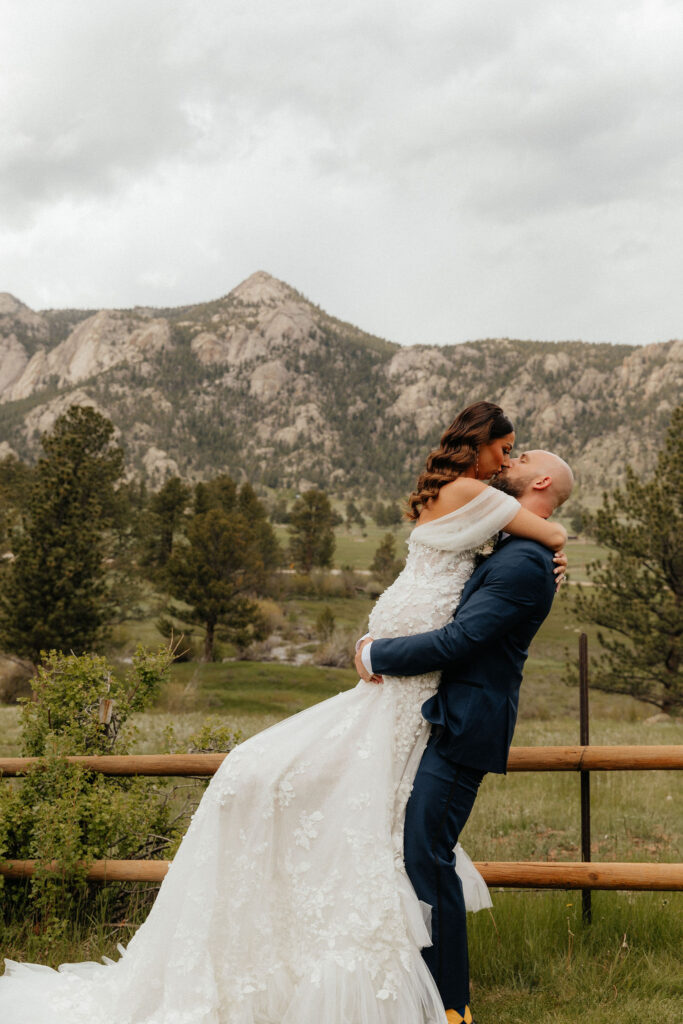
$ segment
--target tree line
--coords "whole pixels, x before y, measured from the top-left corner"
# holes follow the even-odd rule
[[[204,633],[204,659],[215,657],[217,631],[241,647],[262,636],[265,627],[256,599],[270,593],[276,570],[290,566],[304,572],[331,566],[335,545],[334,526],[342,522],[324,491],[312,489],[299,496],[288,510],[280,501],[271,518],[287,521],[288,544],[279,544],[267,508],[247,481],[239,485],[226,474],[193,485],[175,476],[150,495],[142,482],[123,480],[124,459],[111,423],[92,408],[72,406],[42,438],[43,453],[34,467],[10,456],[0,463],[0,650],[39,662],[43,652],[57,650],[81,653],[97,648],[141,581],[148,581],[173,599],[163,628],[173,630],[173,618],[200,625]],[[683,705],[681,642],[683,622],[683,406],[672,414],[670,427],[652,477],[643,483],[627,468],[624,486],[606,494],[596,515],[584,515],[586,528],[608,553],[589,568],[592,586],[576,588],[575,610],[580,621],[598,624],[601,655],[591,670],[591,685],[608,691],[629,693],[670,713]],[[392,533],[386,534],[377,551],[371,570],[384,585],[389,584],[400,569]],[[378,501],[371,508],[378,523],[393,524],[396,512]],[[345,523],[360,525],[363,515],[351,500],[346,505]]]
[[[301,494],[289,512],[289,542],[286,550],[278,541],[264,505],[248,482],[239,485],[226,474],[192,485],[174,476],[150,496],[142,483],[123,481],[124,458],[111,422],[90,407],[72,406],[41,439],[43,453],[34,468],[11,456],[0,463],[0,542],[4,550],[0,578],[0,648],[38,663],[43,652],[58,650],[82,653],[100,645],[112,620],[140,580],[150,581],[182,605],[170,607],[170,613],[201,626],[205,635],[204,658],[213,659],[217,629],[243,647],[264,628],[255,599],[268,593],[274,571],[287,563],[304,572],[331,565],[334,549],[334,513],[327,494],[314,490]]]

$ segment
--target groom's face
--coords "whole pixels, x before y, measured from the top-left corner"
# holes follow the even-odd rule
[[[491,486],[519,499],[531,485],[538,476],[538,467],[534,466],[533,452],[524,452],[518,457],[510,459],[509,466],[502,469],[491,483]]]

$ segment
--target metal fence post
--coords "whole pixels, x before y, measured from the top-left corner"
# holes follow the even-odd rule
[[[582,746],[589,746],[589,708],[588,685],[588,657],[587,634],[582,632],[579,638],[580,714],[580,742]],[[590,772],[583,769],[580,773],[581,811],[581,858],[583,862],[591,862],[591,827],[590,804]],[[590,889],[582,889],[582,915],[584,923],[590,924],[592,920],[592,894]]]

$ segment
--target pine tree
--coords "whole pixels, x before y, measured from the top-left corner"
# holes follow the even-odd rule
[[[402,515],[399,507],[396,503],[388,502],[386,504],[381,501],[377,501],[373,507],[372,515],[378,527],[389,527],[401,525]]]
[[[19,526],[22,516],[26,512],[32,472],[31,468],[14,455],[10,455],[0,461],[0,553],[4,552],[11,547],[11,540],[14,530]]]
[[[170,477],[150,499],[147,514],[145,518],[146,547],[144,563],[154,568],[164,568],[173,552],[174,539],[182,524],[191,493],[190,487],[178,477]]]
[[[123,471],[123,453],[113,440],[113,424],[90,407],[71,406],[56,422],[52,432],[41,437],[44,454],[33,471],[23,528],[13,536],[13,558],[6,571],[0,594],[0,642],[8,650],[38,662],[42,651],[57,650],[83,652],[103,637],[108,617],[108,602],[105,578],[106,530],[116,517],[114,486]]]
[[[205,482],[200,482],[195,486],[194,507],[195,514],[202,514],[211,509],[221,509],[230,514],[235,508],[237,501],[237,486],[234,480],[227,474],[221,474]]]
[[[330,567],[335,548],[335,538],[333,530],[333,511],[327,494],[323,491],[309,490],[298,498],[292,508],[290,515],[290,550],[293,562],[298,568],[307,573],[314,567]]]
[[[262,624],[260,613],[252,598],[263,586],[265,570],[259,532],[235,507],[230,511],[214,507],[193,517],[188,526],[186,536],[187,543],[178,546],[167,563],[166,574],[172,596],[190,605],[190,611],[173,610],[176,616],[198,623],[205,631],[204,661],[214,660],[217,627],[221,626],[225,636],[243,646],[253,637],[259,637]]]
[[[346,504],[345,509],[345,515],[347,528],[351,529],[355,523],[357,525],[362,529],[364,529],[366,524],[365,520],[358,508],[353,501],[349,500]]]
[[[272,522],[280,524],[285,524],[289,523],[288,501],[284,495],[277,496],[272,505],[270,515]]]
[[[146,519],[148,512],[147,488],[144,479],[131,479],[118,485],[115,492],[111,528],[108,534],[107,573],[107,585],[113,622],[119,622],[131,617],[145,615],[140,603],[143,597],[143,579],[139,570],[140,563],[144,564],[146,533]]]
[[[591,673],[591,685],[607,692],[628,694],[671,713],[683,706],[681,639],[683,632],[683,405],[673,413],[664,448],[660,451],[654,476],[644,483],[639,482],[631,468],[627,466],[625,487],[603,495],[603,503],[594,520],[592,529],[598,542],[610,550],[605,560],[589,565],[592,587],[580,589],[575,606],[579,619],[596,623],[602,630],[597,634],[603,653]]]
[[[393,533],[386,533],[377,548],[372,562],[370,566],[370,570],[377,580],[385,586],[390,585],[401,571],[403,564],[396,556],[396,543]]]
[[[272,573],[282,563],[282,553],[276,535],[268,518],[267,509],[257,496],[253,488],[249,483],[245,481],[239,491],[237,501],[237,509],[251,526],[263,566],[263,571],[259,586],[260,591],[266,588],[266,584]]]

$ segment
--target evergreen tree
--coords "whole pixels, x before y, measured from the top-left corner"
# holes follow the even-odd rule
[[[272,522],[280,524],[285,524],[289,523],[289,516],[287,498],[283,495],[279,495],[273,503],[270,515]]]
[[[217,627],[221,626],[226,636],[243,646],[253,637],[260,636],[262,621],[258,608],[251,597],[262,588],[265,572],[259,531],[233,506],[231,512],[215,507],[194,516],[188,525],[185,544],[179,545],[167,564],[166,573],[172,596],[190,605],[190,612],[174,610],[175,615],[199,623],[205,630],[204,660],[214,660]]]
[[[259,582],[259,591],[263,591],[274,569],[281,565],[282,559],[281,549],[274,531],[269,521],[267,511],[264,505],[257,496],[253,487],[246,481],[239,490],[237,502],[237,509],[251,526],[255,536],[255,542],[259,549],[263,568],[262,578]]]
[[[119,622],[131,617],[142,617],[144,613],[140,605],[143,594],[142,579],[139,570],[140,562],[144,562],[145,530],[148,507],[147,489],[144,479],[133,479],[120,484],[115,491],[107,564],[107,585],[113,622]]]
[[[309,490],[299,497],[293,505],[290,515],[290,550],[293,562],[298,568],[307,573],[314,567],[327,567],[331,565],[335,547],[335,538],[333,530],[333,511],[327,494],[323,491]]]
[[[221,474],[206,482],[200,482],[195,486],[194,509],[195,514],[202,514],[211,509],[221,509],[229,514],[234,510],[237,502],[237,486],[234,480],[227,474]]]
[[[373,508],[372,515],[378,527],[388,527],[400,525],[402,518],[401,512],[397,504],[390,502],[384,503],[378,500]]]
[[[353,501],[350,500],[346,502],[345,513],[347,528],[351,529],[354,524],[356,524],[362,529],[364,529],[366,524],[364,517]]]
[[[567,502],[567,504],[563,509],[563,514],[564,518],[569,520],[570,529],[575,534],[580,534],[585,531],[586,524],[589,520],[589,515],[587,510],[578,500]]]
[[[101,638],[107,622],[109,606],[105,580],[106,531],[116,517],[114,486],[123,471],[123,452],[113,442],[114,425],[90,407],[71,406],[56,422],[52,432],[41,437],[44,453],[32,475],[24,525],[13,541],[14,559],[6,570],[0,594],[0,642],[7,649],[38,662],[41,652],[52,649],[82,652]]]
[[[674,711],[683,705],[681,638],[683,631],[683,406],[679,406],[673,414],[665,445],[658,455],[657,467],[652,480],[640,483],[631,468],[627,466],[625,487],[603,495],[603,503],[592,524],[596,540],[610,550],[607,558],[588,567],[593,587],[581,589],[577,597],[576,608],[578,618],[596,623],[601,629],[597,636],[604,652],[591,674],[591,685],[608,692],[629,694],[666,712]]]
[[[191,493],[190,487],[178,477],[171,477],[150,499],[147,514],[145,518],[146,548],[144,559],[145,564],[157,568],[164,568],[173,552],[174,539],[183,522]]]
[[[403,562],[396,557],[396,543],[393,533],[386,533],[377,548],[369,570],[384,586],[390,585],[396,578],[403,566]]]
[[[32,472],[29,466],[11,454],[0,461],[0,553],[4,552],[11,547],[11,541],[14,530],[20,526],[22,515],[26,512]]]

